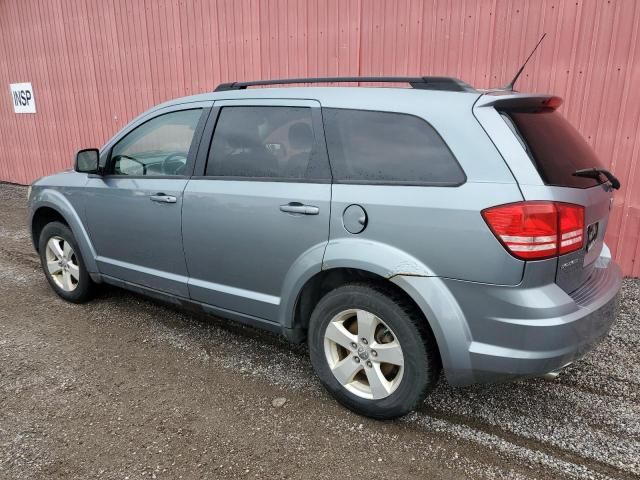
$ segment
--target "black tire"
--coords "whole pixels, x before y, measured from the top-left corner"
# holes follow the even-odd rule
[[[59,222],[51,222],[42,229],[39,240],[39,251],[42,268],[46,278],[49,284],[56,294],[65,300],[74,303],[83,303],[92,298],[96,286],[86,269],[84,261],[74,237],[68,226]],[[75,288],[71,291],[66,291],[58,285],[49,272],[47,266],[46,248],[49,239],[56,236],[62,238],[64,242],[68,242],[73,250],[75,260],[77,261],[79,276]]]
[[[441,367],[436,342],[424,316],[400,294],[393,289],[383,285],[369,282],[348,284],[329,292],[319,301],[311,316],[308,333],[308,342],[311,361],[318,376],[325,387],[340,403],[356,413],[377,419],[390,419],[402,416],[416,408],[437,383]],[[385,398],[377,399],[362,398],[348,390],[338,381],[332,372],[326,357],[324,347],[324,335],[329,323],[338,313],[350,309],[361,309],[372,313],[384,322],[391,330],[400,344],[404,358],[404,370],[402,378],[395,391]]]

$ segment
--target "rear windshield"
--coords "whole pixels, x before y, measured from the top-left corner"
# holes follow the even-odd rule
[[[603,181],[590,178],[576,177],[572,175],[577,169],[594,168],[601,168],[595,153],[574,127],[555,111],[528,113],[512,112],[502,112],[504,119],[518,136],[546,185],[582,188],[587,188],[597,185]]]

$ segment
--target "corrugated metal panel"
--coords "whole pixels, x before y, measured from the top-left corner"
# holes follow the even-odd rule
[[[0,80],[7,92],[10,83],[29,81],[34,85],[38,114],[14,115],[8,91],[0,102],[0,179],[25,184],[38,177],[70,166],[74,151],[83,146],[100,145],[141,111],[166,99],[210,90],[218,83],[229,80],[295,76],[379,74],[432,74],[457,76],[477,86],[487,87],[505,84],[543,31],[549,36],[519,82],[518,89],[559,94],[565,98],[563,113],[576,125],[606,163],[620,176],[624,186],[617,194],[607,240],[626,274],[640,277],[640,227],[640,139],[637,133],[640,120],[640,2],[629,0],[542,0],[534,2],[523,0],[448,1],[428,0],[320,0],[147,0],[135,2],[123,0],[5,0],[0,3]]]

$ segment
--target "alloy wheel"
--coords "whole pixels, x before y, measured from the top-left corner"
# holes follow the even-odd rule
[[[69,242],[58,236],[53,236],[47,241],[46,248],[46,266],[49,274],[57,286],[66,292],[70,292],[76,289],[78,285],[80,275],[78,261],[77,257]]]
[[[336,314],[329,323],[324,334],[324,348],[326,359],[335,378],[350,392],[362,398],[377,400],[385,398],[392,394],[401,383],[404,369],[404,357],[400,343],[395,335],[382,319],[370,312],[360,309],[349,309]]]

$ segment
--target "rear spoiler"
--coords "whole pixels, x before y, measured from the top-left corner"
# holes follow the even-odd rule
[[[532,112],[554,111],[562,104],[562,98],[557,96],[540,94],[515,94],[511,92],[493,91],[481,95],[477,100],[474,107],[493,107],[499,110],[505,111]]]

